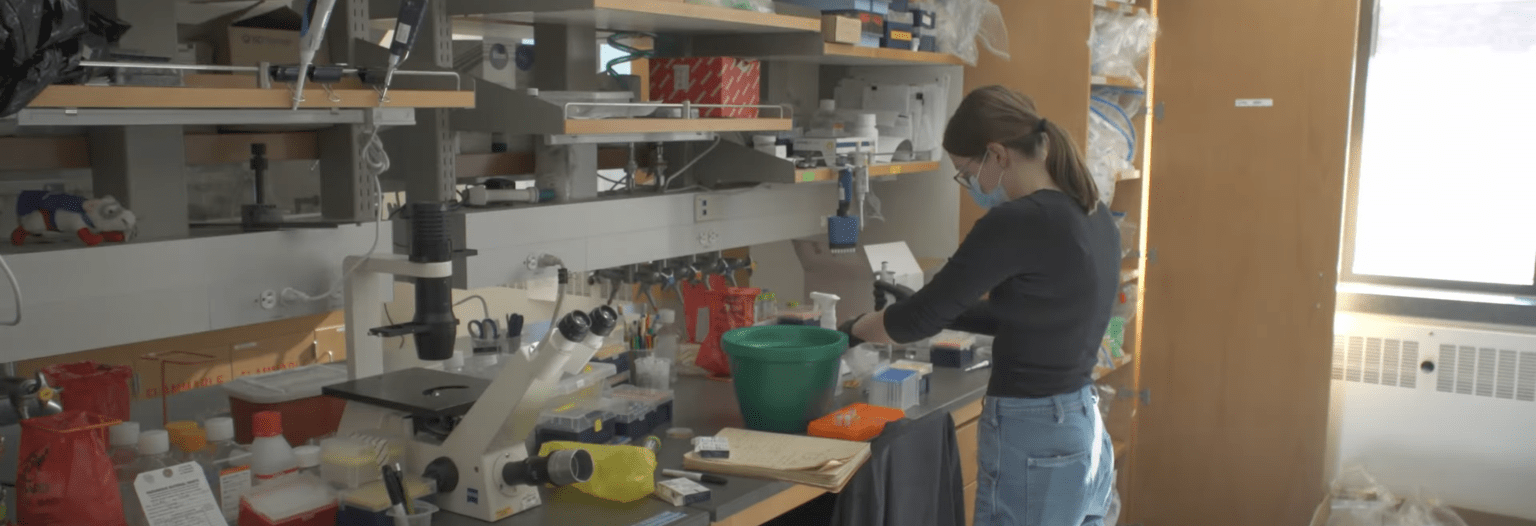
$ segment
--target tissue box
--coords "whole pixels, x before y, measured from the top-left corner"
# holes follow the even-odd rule
[[[684,506],[710,500],[711,495],[708,488],[692,480],[684,478],[676,478],[656,483],[655,494],[658,498],[675,506]]]
[[[732,57],[696,57],[692,58],[663,58],[650,60],[650,93],[653,100],[668,103],[678,103],[744,105],[756,105],[760,103],[761,64],[757,61]],[[757,108],[704,108],[699,110],[702,118],[757,118]]]

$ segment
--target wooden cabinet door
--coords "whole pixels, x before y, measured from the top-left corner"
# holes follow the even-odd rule
[[[1200,525],[1305,525],[1323,494],[1331,341],[1357,16],[1357,2],[1346,0],[1181,0],[1158,3],[1159,34],[1154,67],[1154,116],[1148,189],[1148,264],[1145,279],[1140,385],[1149,391],[1150,403],[1140,406],[1124,523],[1151,526]],[[1239,99],[1272,99],[1272,106],[1248,107]]]

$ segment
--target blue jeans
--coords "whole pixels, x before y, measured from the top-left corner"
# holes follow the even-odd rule
[[[1098,394],[1092,384],[1080,390],[1051,397],[1033,399],[986,397],[978,428],[978,482],[974,526],[1102,526],[1114,485],[1113,448],[1097,407]]]

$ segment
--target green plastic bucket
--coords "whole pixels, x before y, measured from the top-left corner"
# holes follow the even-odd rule
[[[729,358],[737,397],[747,429],[785,433],[804,433],[810,421],[825,415],[831,410],[839,368],[840,357],[847,348],[847,337],[840,332],[813,326],[780,325],[742,328],[725,333],[722,338],[722,347]]]

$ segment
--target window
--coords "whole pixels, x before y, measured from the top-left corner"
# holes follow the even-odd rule
[[[1375,0],[1376,18],[1362,41],[1363,89],[1357,84],[1356,135],[1359,147],[1345,240],[1344,277],[1349,281],[1525,295],[1536,294],[1536,214],[1530,210],[1536,202],[1536,44],[1536,0]]]

